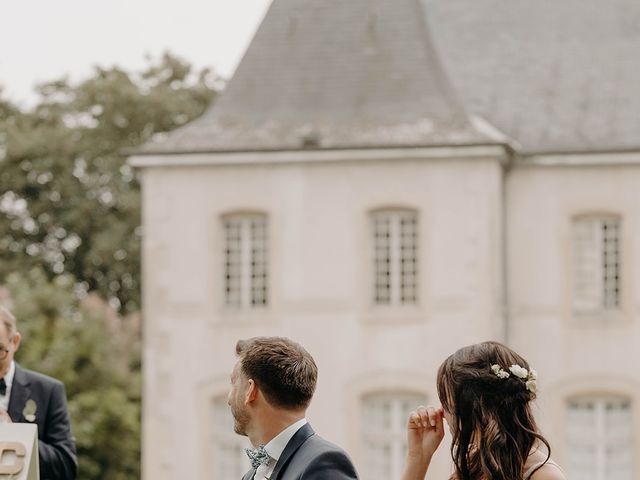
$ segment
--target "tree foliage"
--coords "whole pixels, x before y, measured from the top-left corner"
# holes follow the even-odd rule
[[[135,173],[126,163],[126,151],[148,141],[154,135],[174,129],[202,114],[215,95],[217,78],[209,71],[194,72],[190,65],[166,53],[163,58],[138,74],[130,74],[116,67],[108,69],[97,68],[92,77],[77,85],[62,79],[39,86],[39,103],[30,111],[22,111],[6,101],[0,101],[0,283],[11,272],[42,264],[50,279],[67,272],[75,278],[80,290],[97,292],[124,313],[138,311],[140,304],[140,195]]]
[[[140,324],[137,313],[126,318],[121,317],[105,302],[93,293],[80,302],[74,289],[75,280],[70,274],[61,274],[50,280],[42,268],[35,267],[25,272],[15,272],[7,276],[6,285],[23,340],[16,357],[23,366],[50,375],[63,381],[66,387],[73,432],[76,438],[79,462],[79,478],[101,480],[127,480],[139,477],[140,443]]]
[[[0,284],[8,290],[24,341],[16,359],[24,366],[58,378],[66,384],[73,430],[77,440],[81,480],[127,480],[140,477],[140,238],[140,192],[135,173],[126,163],[127,150],[139,146],[156,135],[180,127],[203,113],[216,94],[219,79],[207,69],[196,73],[187,63],[167,53],[140,73],[132,74],[115,67],[108,69],[97,68],[91,77],[76,85],[63,78],[40,86],[37,106],[25,111],[0,96]]]

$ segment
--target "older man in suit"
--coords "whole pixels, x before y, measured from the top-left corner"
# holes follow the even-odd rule
[[[34,423],[38,427],[40,471],[40,480],[72,480],[76,478],[77,463],[75,445],[71,432],[64,385],[58,380],[20,367],[14,360],[14,355],[20,346],[21,336],[17,330],[15,317],[5,308],[0,305],[0,422]]]
[[[317,435],[305,418],[307,408],[315,390],[317,375],[317,367],[311,355],[297,343],[283,337],[258,337],[239,341],[235,347],[239,359],[231,374],[231,388],[228,400],[234,419],[234,428],[237,434],[248,436],[255,448],[247,451],[252,463],[252,469],[244,475],[243,480],[318,480],[322,479],[341,480],[353,480],[358,478],[354,467],[346,453],[341,449]]]

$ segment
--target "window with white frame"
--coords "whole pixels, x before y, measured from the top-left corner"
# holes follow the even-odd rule
[[[226,216],[223,220],[224,230],[224,244],[225,304],[229,307],[243,309],[256,308],[266,306],[268,302],[268,268],[267,259],[268,251],[267,218],[264,214],[242,214]]]
[[[389,209],[373,212],[371,217],[373,234],[374,272],[374,303],[380,305],[394,305],[413,304],[417,303],[418,261],[417,255],[418,241],[418,226],[417,211],[405,209],[393,210]]]
[[[619,217],[613,216],[603,217],[581,217],[574,219],[573,224],[573,308],[576,313],[595,313],[616,310],[620,307],[621,275],[621,255],[620,251],[621,221]]]
[[[419,405],[427,403],[425,396],[418,394],[382,393],[366,395],[362,401],[362,441],[364,457],[362,477],[368,480],[387,480],[391,478],[400,478],[406,454],[406,426],[408,415]]]
[[[244,448],[251,446],[246,437],[241,436],[235,433],[233,427],[234,421],[228,405],[226,397],[215,397],[212,403],[212,412],[213,420],[211,424],[213,427],[213,434],[214,454],[213,463],[214,465],[212,478],[219,479],[240,479],[250,468],[250,464]]]
[[[568,401],[568,477],[577,480],[631,480],[635,478],[633,472],[633,430],[630,400],[619,398],[583,398]]]

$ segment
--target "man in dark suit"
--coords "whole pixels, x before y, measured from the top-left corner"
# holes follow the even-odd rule
[[[316,386],[317,376],[317,367],[311,355],[297,343],[283,337],[258,337],[239,341],[236,346],[236,352],[239,358],[231,374],[231,388],[228,400],[234,419],[234,429],[236,433],[247,436],[256,449],[248,449],[247,453],[253,468],[244,475],[243,480],[354,480],[358,477],[352,462],[343,450],[318,436],[307,422],[305,416]]]
[[[20,346],[21,336],[17,330],[15,317],[0,305],[0,422],[35,423],[38,428],[39,445],[38,449],[40,473],[41,480],[72,480],[76,478],[77,464],[75,444],[71,432],[64,385],[60,381],[44,375],[21,368],[14,360],[14,355]]]

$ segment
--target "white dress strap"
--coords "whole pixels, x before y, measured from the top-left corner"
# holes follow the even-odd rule
[[[562,470],[559,465],[554,462],[553,460],[549,459],[549,460],[541,462],[539,462],[535,464],[530,467],[525,471],[523,476],[524,480],[529,480],[531,476],[536,470],[538,468],[545,464],[552,465],[561,470],[562,472]]]

